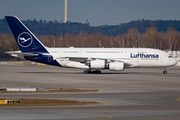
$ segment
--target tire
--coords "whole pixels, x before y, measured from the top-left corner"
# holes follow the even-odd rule
[[[163,71],[164,74],[167,74],[167,71]]]

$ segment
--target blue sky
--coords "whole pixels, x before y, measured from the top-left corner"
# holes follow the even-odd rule
[[[144,19],[153,20],[180,20],[180,0],[68,0],[68,20],[72,22],[76,22],[85,23],[87,18],[91,26],[108,25],[114,25],[118,24],[122,22],[128,22],[132,20]],[[39,19],[50,21],[48,20],[54,21],[52,20],[63,21],[64,17],[64,0],[0,0],[0,19],[4,18],[5,15],[14,15],[20,18],[21,20],[34,19],[41,20]]]

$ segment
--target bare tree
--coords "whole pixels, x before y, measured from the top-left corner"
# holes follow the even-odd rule
[[[137,28],[133,28],[129,29],[126,36],[127,36],[128,41],[129,45],[127,46],[132,47],[139,47],[139,38],[140,34]]]
[[[142,47],[155,48],[159,48],[160,42],[160,38],[159,40],[160,37],[157,31],[157,28],[155,27],[149,27],[151,28],[147,28],[145,33],[143,35],[141,39],[142,45]]]
[[[168,30],[165,35],[166,36],[165,39],[166,44],[168,49],[172,50],[176,50],[177,49],[176,46],[178,45],[179,39],[179,35],[177,31],[171,27],[169,28],[168,29]]]

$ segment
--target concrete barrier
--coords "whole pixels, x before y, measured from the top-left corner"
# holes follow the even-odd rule
[[[6,91],[36,91],[38,89],[36,88],[6,88]]]

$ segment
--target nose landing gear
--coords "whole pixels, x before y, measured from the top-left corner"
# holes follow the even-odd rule
[[[167,74],[167,71],[165,67],[163,73],[163,74]]]

